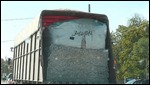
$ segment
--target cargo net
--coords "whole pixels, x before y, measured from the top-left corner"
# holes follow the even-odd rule
[[[50,83],[76,83],[85,84],[83,83],[92,84],[103,84],[108,83],[108,59],[108,50],[102,49],[84,49],[73,47],[66,46],[60,45],[51,44],[50,48],[48,53],[50,53],[50,56],[48,56],[48,63],[47,72],[47,76],[46,80]]]

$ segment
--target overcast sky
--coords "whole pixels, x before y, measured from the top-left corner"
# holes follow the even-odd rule
[[[88,4],[92,5],[91,6],[91,12],[94,13],[104,14],[108,16],[109,20],[109,23],[110,31],[115,31],[118,27],[118,25],[127,25],[127,20],[134,16],[135,12],[136,13],[148,20],[149,20],[149,1],[1,1],[1,57],[3,58],[7,57],[8,58],[12,58],[14,53],[10,52],[10,47],[12,47],[14,46],[14,42],[9,40],[14,40],[15,36],[28,24],[33,20],[31,19],[18,20],[18,19],[23,18],[33,18],[40,14],[41,11],[45,9],[49,10],[58,9],[69,9],[78,10],[86,12],[88,12]],[[15,20],[9,20],[11,19],[17,19]]]

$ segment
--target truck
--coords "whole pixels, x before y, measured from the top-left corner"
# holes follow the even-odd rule
[[[70,10],[43,10],[38,17],[33,20],[27,27],[17,35],[14,41],[13,68],[13,79],[12,79],[15,83],[28,84],[116,84],[116,75],[114,66],[114,59],[112,53],[112,43],[110,34],[109,29],[109,22],[108,17],[104,14],[100,14]]]

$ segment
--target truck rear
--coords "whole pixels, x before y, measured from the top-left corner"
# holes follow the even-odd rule
[[[116,83],[112,52],[111,44],[111,40],[110,36],[108,19],[106,15],[89,13],[76,11],[64,10],[63,11],[57,10],[45,10],[41,12],[40,16],[37,21],[33,23],[29,26],[27,30],[23,31],[17,39],[16,37],[16,42],[14,54],[14,61],[13,80],[20,83],[40,83],[61,84],[69,84],[73,83],[78,84],[101,84]],[[29,34],[29,30],[31,30]]]

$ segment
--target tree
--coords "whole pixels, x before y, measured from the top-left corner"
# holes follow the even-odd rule
[[[136,13],[135,16],[128,21],[128,26],[119,25],[119,26],[115,33],[111,33],[113,40],[116,43],[113,46],[113,53],[116,58],[117,62],[117,79],[119,80],[123,80],[124,76],[130,78],[135,78],[140,77],[138,78],[143,78],[144,75],[145,77],[145,68],[146,70],[145,64],[144,62],[140,63],[141,60],[145,59],[149,60],[149,22],[147,20],[143,19],[139,16]]]
[[[12,63],[13,63],[11,58],[10,64],[9,66],[8,64],[8,60],[6,59],[5,61],[2,57],[1,60],[1,77],[2,79],[2,74],[5,73],[7,74],[12,72],[12,68],[10,68],[10,65],[13,65]]]

